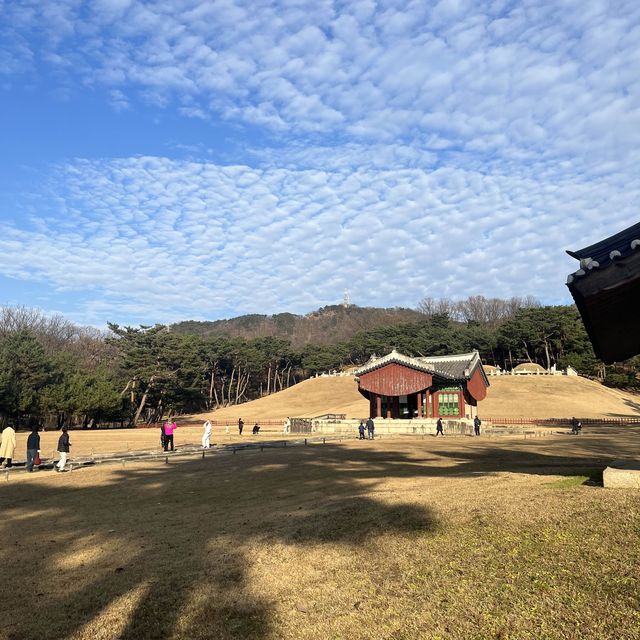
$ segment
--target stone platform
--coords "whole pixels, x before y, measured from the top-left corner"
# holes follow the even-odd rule
[[[605,488],[631,488],[640,489],[640,460],[635,460],[631,461],[615,461],[603,471],[603,484]]]

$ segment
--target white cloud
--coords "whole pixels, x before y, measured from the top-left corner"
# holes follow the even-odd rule
[[[84,83],[102,83],[121,92],[173,103],[188,117],[224,117],[242,120],[295,136],[311,132],[350,135],[353,143],[421,140],[435,135],[449,144],[490,154],[536,153],[565,157],[597,149],[600,155],[624,159],[640,142],[639,112],[640,4],[632,2],[544,2],[528,0],[516,4],[443,0],[436,5],[398,0],[382,3],[363,2],[340,4],[328,1],[314,3],[162,0],[149,4],[133,0],[102,0],[87,8],[73,2],[55,0],[45,3],[20,2],[3,5],[8,25],[2,71],[12,73],[41,58],[80,74]],[[179,105],[187,95],[191,103]]]
[[[0,274],[30,282],[48,283],[54,291],[74,292],[82,301],[69,313],[101,323],[126,317],[138,322],[217,317],[230,313],[300,311],[339,301],[345,286],[359,304],[413,305],[424,295],[459,297],[476,294],[503,296],[532,294],[549,301],[568,300],[562,281],[572,262],[562,253],[567,248],[576,248],[635,221],[640,180],[621,176],[614,185],[607,179],[583,181],[576,177],[549,181],[539,177],[492,175],[452,168],[343,171],[260,169],[152,157],[106,161],[77,161],[50,177],[57,196],[56,207],[27,227],[2,224]]]

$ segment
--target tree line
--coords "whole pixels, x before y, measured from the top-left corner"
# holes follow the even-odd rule
[[[106,423],[132,424],[157,421],[168,414],[194,413],[237,404],[282,390],[318,373],[363,364],[373,354],[382,355],[394,348],[407,355],[440,355],[478,350],[484,363],[510,369],[523,362],[535,362],[546,368],[571,366],[584,375],[595,377],[612,386],[637,389],[640,358],[606,367],[595,357],[577,310],[572,306],[543,306],[530,299],[499,301],[477,297],[466,301],[467,307],[429,301],[421,305],[420,320],[355,332],[347,339],[328,344],[310,342],[296,349],[288,339],[271,336],[251,338],[180,333],[165,325],[125,327],[110,323],[108,332],[79,327],[60,316],[48,317],[33,309],[0,307],[0,421],[11,421],[22,427],[34,421],[53,427],[80,425],[87,428]]]

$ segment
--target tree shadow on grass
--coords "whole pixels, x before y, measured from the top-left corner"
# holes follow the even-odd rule
[[[306,545],[326,544],[356,546],[381,534],[429,535],[437,529],[436,519],[430,509],[412,504],[386,503],[368,494],[372,482],[411,472],[411,460],[400,455],[377,457],[365,483],[360,482],[359,468],[341,464],[346,457],[329,447],[285,452],[250,453],[201,461],[182,461],[166,465],[110,470],[105,483],[99,485],[91,469],[49,478],[49,482],[32,481],[8,484],[0,498],[2,543],[0,565],[11,579],[2,581],[0,610],[8,640],[55,637],[100,639],[193,638],[239,639],[279,637],[274,625],[275,600],[254,591],[247,554],[253,544],[269,542],[298,546],[302,559]],[[283,567],[283,571],[295,571],[295,567]]]
[[[630,398],[624,398],[623,400],[624,404],[630,408],[634,413],[634,415],[615,413],[606,414],[612,417],[616,417],[627,418],[631,417],[636,419],[640,413],[640,394],[638,397],[638,401],[631,400]]]
[[[467,447],[441,448],[433,452],[442,459],[426,466],[424,471],[427,475],[440,476],[450,475],[460,477],[502,472],[541,475],[554,475],[567,476],[584,475],[590,477],[600,472],[613,461],[622,458],[636,459],[640,450],[640,429],[635,427],[628,429],[617,427],[615,431],[604,430],[593,434],[591,427],[585,427],[583,435],[574,436],[568,434],[549,439],[510,440],[502,442],[497,439],[473,439]]]
[[[254,451],[196,461],[176,461],[166,465],[82,470],[68,475],[7,483],[0,494],[1,530],[0,562],[5,578],[0,583],[0,611],[8,640],[39,638],[143,639],[147,638],[240,639],[279,637],[277,596],[256,591],[251,558],[254,546],[283,545],[295,548],[303,564],[305,551],[323,544],[352,549],[387,533],[411,537],[435,534],[439,527],[438,519],[427,506],[386,500],[376,489],[386,480],[440,477],[468,477],[497,472],[571,476],[601,466],[616,457],[637,455],[638,437],[618,441],[600,436],[565,438],[552,441],[514,441],[504,444],[482,439],[437,442],[429,451],[423,446],[409,454],[382,443],[355,449],[331,444],[295,449]],[[282,574],[295,573],[297,566],[281,566]]]

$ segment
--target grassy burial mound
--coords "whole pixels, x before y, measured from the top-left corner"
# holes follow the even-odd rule
[[[220,640],[428,639],[462,640],[492,638],[532,640],[637,638],[640,591],[636,568],[639,564],[640,493],[632,490],[609,491],[582,483],[613,458],[630,455],[640,447],[640,428],[610,428],[610,436],[594,434],[536,440],[410,439],[319,445],[163,463],[93,468],[69,474],[25,474],[3,485],[0,498],[3,573],[11,578],[0,581],[4,637],[17,638]]]
[[[503,417],[542,418],[579,416],[584,417],[636,417],[640,415],[640,396],[608,388],[596,382],[578,376],[491,376],[487,397],[479,406],[480,414],[490,417]],[[368,415],[368,402],[357,392],[357,384],[353,377],[322,377],[310,379],[281,392],[240,405],[197,416],[198,420],[207,416],[215,420],[235,423],[240,416],[248,423],[252,420],[284,420],[287,416],[312,417],[328,413],[346,414],[349,418],[359,418]]]
[[[299,417],[313,417],[329,413],[345,414],[349,417],[359,418],[368,416],[369,406],[368,401],[357,391],[357,384],[352,376],[339,377],[322,377],[306,380],[294,386],[266,397],[235,406],[222,409],[205,415],[217,421],[228,421],[233,424],[237,423],[238,418],[242,417],[249,427],[249,421],[256,419],[269,420],[285,420],[288,416]]]
[[[491,417],[545,418],[578,416],[599,418],[640,417],[640,396],[606,387],[597,382],[576,376],[492,376],[486,399],[480,403],[479,410],[481,414]]]

